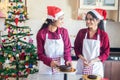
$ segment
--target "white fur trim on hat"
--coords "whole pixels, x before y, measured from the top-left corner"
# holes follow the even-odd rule
[[[101,20],[105,19],[102,17],[104,16],[102,16],[95,10],[90,11],[92,12]]]
[[[50,19],[54,20],[55,18],[52,16],[48,15],[47,18]]]
[[[59,20],[57,19],[65,13],[62,11],[58,12],[60,13],[55,14],[55,19],[53,16],[49,15],[47,17],[48,19],[57,20]]]
[[[60,13],[55,14],[55,20],[59,20],[57,19],[65,13],[62,11],[58,12]]]

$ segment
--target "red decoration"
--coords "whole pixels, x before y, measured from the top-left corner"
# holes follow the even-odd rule
[[[29,74],[30,73],[30,69],[28,68],[27,67],[26,72]]]
[[[26,40],[26,38],[23,39]]]
[[[18,26],[18,22],[19,20],[18,15],[16,15],[15,20],[14,20],[16,24],[16,26]]]
[[[20,58],[21,60],[25,60],[25,53],[23,52],[20,54]]]
[[[5,77],[7,80],[8,76],[8,75],[6,75]]]
[[[22,0],[18,0],[21,2],[22,2]]]
[[[17,10],[16,15],[20,15],[20,11],[18,11]]]
[[[1,41],[3,42],[3,43],[7,41],[5,39]]]
[[[14,74],[11,76],[15,77],[18,75]]]

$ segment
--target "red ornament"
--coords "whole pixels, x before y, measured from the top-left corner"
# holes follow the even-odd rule
[[[18,15],[16,15],[15,20],[14,20],[16,24],[16,26],[18,26],[18,22],[19,20]]]
[[[30,73],[30,69],[28,68],[27,67],[26,72],[29,74]]]
[[[25,65],[28,66],[29,64],[30,63],[26,62]]]
[[[23,39],[26,40],[26,38]]]
[[[11,76],[15,77],[18,75],[14,74]]]
[[[3,43],[7,41],[5,39],[1,41],[3,42]]]
[[[30,34],[27,34],[27,36],[30,36]]]
[[[16,15],[20,15],[20,11],[18,11],[17,10]]]
[[[20,60],[25,60],[25,53],[23,51],[20,55]]]
[[[22,2],[22,0],[18,0],[21,2]]]
[[[5,77],[7,80],[8,76],[8,75],[6,75]]]

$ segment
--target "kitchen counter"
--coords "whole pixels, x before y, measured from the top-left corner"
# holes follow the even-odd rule
[[[69,73],[66,73],[68,75],[63,74],[65,73],[58,74],[52,74],[46,75],[48,74],[42,74],[37,73],[33,74],[30,74],[27,79],[30,80],[78,80],[83,76]]]

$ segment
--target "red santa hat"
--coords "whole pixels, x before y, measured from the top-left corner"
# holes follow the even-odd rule
[[[91,11],[96,15],[98,19],[102,20],[106,20],[107,13],[106,10],[97,8]]]
[[[105,9],[95,8],[97,9],[92,10],[92,12],[96,15],[98,19],[103,20],[104,24],[104,29],[106,29],[106,19],[107,13]]]
[[[50,19],[55,20],[59,20],[57,19],[65,13],[59,8],[55,6],[47,6],[48,16],[47,18]]]

